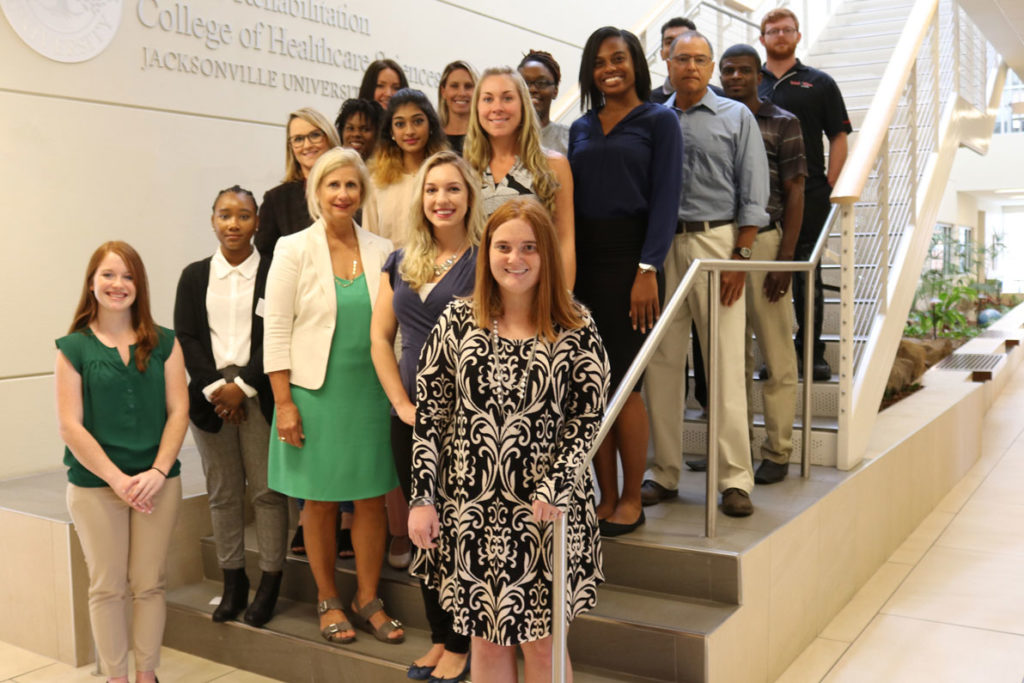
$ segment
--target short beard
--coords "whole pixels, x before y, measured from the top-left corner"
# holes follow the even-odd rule
[[[791,58],[795,55],[796,48],[796,44],[793,44],[790,50],[784,52],[776,48],[769,48],[765,45],[766,54],[769,59],[780,61],[785,61]]]

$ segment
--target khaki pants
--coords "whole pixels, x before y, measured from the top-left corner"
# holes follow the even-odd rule
[[[682,424],[684,409],[684,368],[688,345],[691,319],[695,320],[705,361],[708,357],[708,277],[703,273],[651,359],[645,381],[655,454],[652,474],[655,481],[667,489],[677,489],[682,458]],[[711,410],[719,410],[719,491],[736,488],[749,492],[754,484],[750,456],[744,371],[745,302],[743,297],[731,306],[720,308],[717,356],[721,373],[720,392]],[[690,265],[697,258],[729,259],[738,233],[734,223],[702,232],[676,235],[665,262],[666,304]]]
[[[93,635],[102,669],[109,678],[128,675],[128,648],[134,650],[136,671],[154,671],[158,665],[166,615],[165,592],[166,562],[171,535],[181,502],[181,477],[168,479],[154,499],[152,514],[139,513],[124,503],[109,487],[89,488],[68,484],[67,504],[81,544],[89,572],[89,607]]]
[[[751,402],[753,386],[754,358],[751,331],[756,335],[758,346],[769,370],[770,378],[763,383],[763,396],[766,439],[761,448],[761,456],[779,464],[788,463],[792,452],[792,438],[797,392],[797,369],[793,338],[794,311],[789,292],[773,304],[764,294],[763,285],[768,272],[748,272],[746,288],[747,331],[745,335],[748,423],[752,425],[753,413]],[[758,234],[753,249],[752,260],[776,260],[782,232],[777,228]]]

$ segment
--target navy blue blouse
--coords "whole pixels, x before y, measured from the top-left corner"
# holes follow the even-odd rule
[[[635,108],[605,136],[596,109],[592,109],[573,123],[570,129],[568,152],[575,188],[575,213],[577,217],[601,219],[647,216],[647,228],[640,261],[661,268],[675,234],[680,203],[682,175],[683,140],[677,117],[670,109],[661,105],[645,102]]]
[[[413,291],[398,271],[404,254],[404,249],[395,250],[387,259],[382,269],[387,275],[393,291],[392,307],[401,332],[401,355],[399,361],[400,377],[409,399],[415,403],[415,379],[420,352],[430,332],[447,306],[455,297],[471,295],[474,289],[477,248],[471,246],[422,300],[418,292]]]

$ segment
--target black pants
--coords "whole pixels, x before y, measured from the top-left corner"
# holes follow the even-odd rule
[[[431,633],[431,642],[435,644],[444,644],[446,651],[463,655],[469,651],[470,637],[454,632],[452,615],[440,605],[438,592],[429,586],[421,579],[420,584],[425,610]],[[392,452],[401,488],[407,500],[411,500],[412,454],[413,428],[392,414],[390,426]]]
[[[803,221],[795,252],[795,260],[803,260],[809,258],[827,219],[831,206],[829,199],[832,189],[827,183],[816,187],[808,188],[805,192],[805,201]],[[802,353],[805,325],[805,304],[807,292],[807,274],[795,272],[792,280],[795,314],[798,330],[795,341],[798,360],[802,360]],[[816,361],[824,360],[825,344],[821,341],[823,318],[823,285],[820,263],[814,273],[814,297],[813,354]]]

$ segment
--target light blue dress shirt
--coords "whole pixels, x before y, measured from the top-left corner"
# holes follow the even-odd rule
[[[674,97],[667,102],[679,119],[684,141],[682,192],[678,218],[688,221],[734,220],[738,226],[765,226],[770,222],[766,208],[770,198],[768,161],[760,131],[754,116],[743,103],[716,95],[709,88],[699,102],[685,111],[676,107]]]

